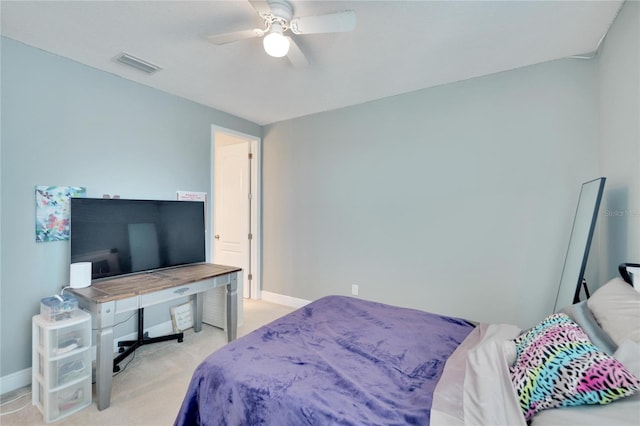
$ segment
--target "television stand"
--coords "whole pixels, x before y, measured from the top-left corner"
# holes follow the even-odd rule
[[[102,410],[110,406],[114,361],[114,330],[117,315],[181,298],[190,297],[193,303],[194,332],[200,332],[202,327],[202,314],[204,302],[204,292],[217,287],[226,287],[226,332],[228,341],[233,341],[237,334],[238,297],[237,292],[239,275],[242,268],[205,263],[135,275],[111,278],[92,283],[90,287],[69,289],[78,299],[79,306],[90,313],[96,329],[96,382],[95,393],[98,410]],[[144,342],[144,330],[141,326],[139,330]]]
[[[178,343],[184,342],[183,341],[184,334],[182,332],[173,334],[150,338],[147,333],[144,332],[144,308],[138,308],[138,328],[137,333],[138,335],[136,340],[119,341],[118,344],[120,354],[113,359],[113,372],[116,373],[121,370],[119,364],[137,349],[144,345],[167,341],[173,340],[177,339]]]

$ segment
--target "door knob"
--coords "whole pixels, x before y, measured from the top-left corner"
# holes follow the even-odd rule
[[[217,234],[213,237],[216,239],[220,239],[220,235]]]

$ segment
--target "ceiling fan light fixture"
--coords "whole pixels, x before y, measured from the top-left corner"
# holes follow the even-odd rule
[[[286,56],[289,50],[290,44],[289,39],[282,34],[282,28],[278,23],[274,23],[272,27],[272,31],[264,37],[263,42],[264,49],[266,53],[273,57],[279,58]]]

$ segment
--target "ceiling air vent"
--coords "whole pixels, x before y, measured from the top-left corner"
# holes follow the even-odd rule
[[[152,74],[161,69],[161,67],[150,63],[141,59],[135,57],[126,53],[123,53],[115,58],[118,62],[134,68],[144,72],[148,74]]]

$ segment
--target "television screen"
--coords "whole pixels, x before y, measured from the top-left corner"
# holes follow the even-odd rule
[[[71,255],[71,263],[80,262],[92,262],[92,279],[97,279],[188,264],[205,262],[205,235],[204,202],[182,201],[71,198],[71,233],[70,237]]]

